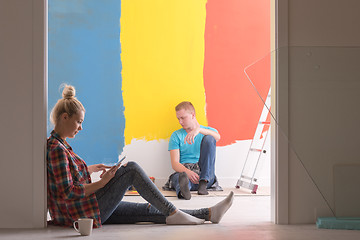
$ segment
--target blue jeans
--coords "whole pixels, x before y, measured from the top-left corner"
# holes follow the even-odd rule
[[[101,220],[103,224],[111,224],[145,222],[165,223],[166,217],[176,210],[176,207],[164,197],[155,185],[149,178],[138,164],[134,162],[128,162],[128,164],[119,168],[113,178],[102,188],[95,192],[99,207]],[[130,186],[134,186],[138,192],[149,203],[137,203],[121,201],[127,190]],[[209,220],[209,208],[202,208],[204,209],[192,210],[181,210],[201,219]]]
[[[213,136],[207,135],[205,136],[204,136],[201,143],[200,152],[200,156],[198,164],[199,164],[200,170],[200,180],[204,180],[208,181],[207,188],[210,188],[213,184],[215,180],[215,168],[216,146],[216,141]],[[173,183],[178,197],[180,192],[179,177],[179,173],[176,173],[172,175],[171,180]],[[195,184],[190,181],[189,182],[189,187],[190,191],[194,191],[198,190],[198,184]]]

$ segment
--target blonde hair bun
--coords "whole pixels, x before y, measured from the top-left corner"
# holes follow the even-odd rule
[[[85,113],[85,109],[81,103],[75,96],[76,92],[74,87],[70,85],[63,83],[62,85],[61,83],[59,90],[63,88],[62,94],[63,98],[58,100],[54,107],[53,108],[50,114],[50,120],[55,126],[60,118],[61,114],[66,113],[71,117],[74,113],[75,114],[80,111],[84,111]]]
[[[75,98],[76,91],[74,87],[70,85],[64,84],[63,86],[64,88],[62,93],[62,97],[65,99],[71,99]]]

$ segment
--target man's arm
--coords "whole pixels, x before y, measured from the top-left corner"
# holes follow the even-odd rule
[[[199,133],[203,134],[204,135],[209,135],[213,136],[216,141],[219,141],[221,137],[220,134],[212,130],[203,128],[200,128]]]
[[[220,139],[220,134],[210,129],[201,128],[199,124],[197,124],[197,126],[191,131],[187,134],[184,140],[184,142],[188,142],[186,143],[190,144],[194,143],[194,140],[197,134],[198,135],[200,133],[204,135],[209,135],[213,136],[216,141],[219,141]]]
[[[173,169],[177,172],[185,172],[188,176],[189,180],[195,184],[198,184],[199,182],[199,175],[192,171],[188,169],[183,165],[180,162],[180,153],[179,149],[173,149],[175,150],[170,150],[171,164]]]

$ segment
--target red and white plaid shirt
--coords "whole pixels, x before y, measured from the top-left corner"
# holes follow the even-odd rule
[[[48,207],[52,221],[50,222],[55,225],[72,226],[73,222],[81,218],[94,218],[94,227],[101,227],[100,213],[96,196],[94,193],[87,197],[85,195],[84,183],[85,184],[91,183],[91,180],[86,163],[77,155],[72,150],[72,149],[67,142],[60,138],[58,134],[53,131],[47,141],[47,165]]]

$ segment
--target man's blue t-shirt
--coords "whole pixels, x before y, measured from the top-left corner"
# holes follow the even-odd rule
[[[200,153],[200,148],[202,140],[204,136],[203,134],[199,133],[199,134],[195,136],[194,143],[190,144],[186,143],[184,143],[184,140],[187,134],[186,130],[182,128],[172,133],[171,137],[170,137],[168,150],[171,151],[169,150],[179,149],[180,153],[180,162],[181,164],[188,163],[196,163],[199,161]],[[200,126],[202,128],[212,130],[216,132],[219,132],[215,129],[210,127]]]

